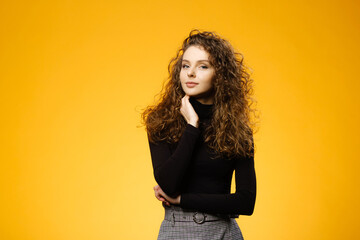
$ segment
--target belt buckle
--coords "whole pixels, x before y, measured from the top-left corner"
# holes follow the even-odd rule
[[[193,216],[193,219],[195,223],[201,224],[205,222],[206,216],[205,214],[201,213],[195,212]],[[201,215],[201,216],[199,215],[200,213]]]

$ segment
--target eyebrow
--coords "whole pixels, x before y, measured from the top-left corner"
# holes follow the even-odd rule
[[[203,59],[205,60],[199,60],[196,62],[209,62],[211,61],[207,60]],[[181,60],[183,61],[190,62],[189,60],[185,59]]]

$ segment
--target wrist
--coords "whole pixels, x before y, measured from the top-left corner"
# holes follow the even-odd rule
[[[189,121],[189,124],[197,128],[198,128],[198,120],[191,120],[193,121]]]

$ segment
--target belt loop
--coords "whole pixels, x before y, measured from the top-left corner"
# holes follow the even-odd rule
[[[175,225],[175,217],[174,208],[171,204],[171,219],[172,227],[176,226]]]

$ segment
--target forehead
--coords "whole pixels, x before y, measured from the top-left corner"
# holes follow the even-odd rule
[[[195,45],[193,45],[186,49],[183,55],[183,59],[189,60],[193,59],[197,59],[208,60],[209,58],[209,53],[206,51],[205,51],[203,47]]]

